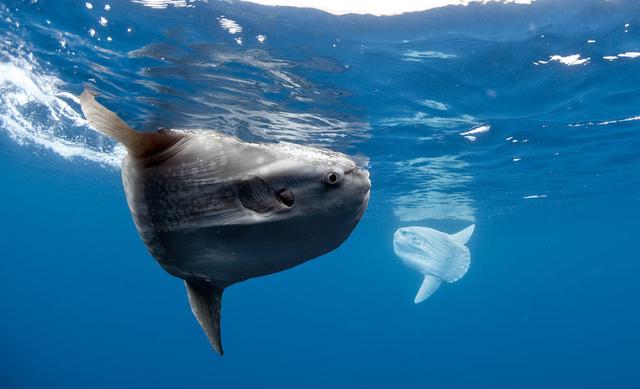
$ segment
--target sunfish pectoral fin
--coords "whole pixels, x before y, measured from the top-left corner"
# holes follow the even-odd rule
[[[220,317],[221,304],[223,289],[203,282],[185,280],[185,283],[191,308],[194,315],[207,336],[212,347],[218,354],[223,355],[223,350],[221,342]]]
[[[449,235],[455,242],[460,244],[462,245],[466,244],[471,237],[473,233],[475,228],[475,224],[472,224],[466,228],[454,234]]]
[[[439,287],[441,283],[440,279],[431,275],[425,275],[425,276],[418,292],[413,302],[417,304],[423,301],[431,295]]]
[[[245,207],[259,213],[264,213],[269,212],[277,208],[280,204],[275,192],[269,183],[263,178],[259,176],[253,175],[244,179],[240,184],[238,188],[238,196],[244,207]]]
[[[88,122],[93,128],[102,133],[117,140],[125,146],[129,152],[135,156],[147,156],[163,150],[174,144],[181,136],[175,134],[163,132],[137,132],[126,124],[119,116],[96,101],[94,92],[85,89],[78,99],[80,103],[82,111]]]

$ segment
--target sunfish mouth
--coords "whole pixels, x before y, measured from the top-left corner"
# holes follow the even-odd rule
[[[357,177],[361,180],[360,187],[363,198],[361,203],[358,209],[357,218],[360,219],[367,207],[370,197],[370,191],[371,187],[370,174],[368,170],[363,168],[356,168],[346,173],[353,175]]]
[[[368,183],[368,184],[369,189],[371,184],[370,179],[370,174],[368,170],[364,167],[359,167],[357,166],[345,171],[344,172],[345,175],[349,175],[362,177],[365,182]]]
[[[354,169],[357,173],[363,176],[369,183],[370,186],[370,174],[368,170],[366,168],[362,167],[359,167]]]
[[[369,193],[371,186],[370,174],[368,170],[364,168],[355,168],[355,169],[347,173],[347,174],[351,174],[356,175],[361,178],[362,182],[362,188],[365,193],[366,191],[367,201],[368,199]]]

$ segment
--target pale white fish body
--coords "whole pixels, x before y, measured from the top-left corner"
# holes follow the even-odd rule
[[[475,225],[472,225],[455,234],[448,234],[431,228],[414,226],[400,228],[395,232],[393,244],[396,255],[408,266],[418,271],[425,276],[414,302],[418,303],[426,299],[439,287],[442,282],[455,282],[465,275],[470,265],[471,258],[470,251],[465,245],[473,233]]]

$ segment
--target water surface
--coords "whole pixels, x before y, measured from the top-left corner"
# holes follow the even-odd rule
[[[639,346],[637,223],[640,214],[640,4],[633,1],[537,1],[529,5],[491,3],[447,7],[396,16],[332,15],[316,10],[211,1],[53,2],[4,0],[0,5],[0,164],[3,175],[0,210],[2,246],[0,345],[2,387],[167,387],[200,385],[230,387],[434,387],[638,387],[636,350]],[[89,128],[73,98],[87,85],[99,92],[102,102],[139,130],[150,131],[159,127],[214,129],[259,142],[285,141],[335,149],[369,161],[373,185],[369,210],[349,240],[338,250],[295,269],[239,284],[227,291],[223,308],[224,358],[215,356],[190,312],[182,282],[166,274],[147,253],[133,226],[121,187],[118,165],[125,151]],[[472,265],[463,279],[438,291],[420,306],[412,303],[422,278],[393,254],[392,235],[398,227],[420,225],[454,233],[474,222],[477,228],[470,242]]]

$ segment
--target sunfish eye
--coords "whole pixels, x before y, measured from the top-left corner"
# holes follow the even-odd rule
[[[340,180],[340,176],[338,173],[334,172],[330,172],[326,174],[325,178],[325,182],[329,185],[334,185],[338,184]]]
[[[288,207],[292,207],[293,206],[295,201],[294,196],[291,190],[287,189],[283,189],[278,192],[278,196],[281,202]]]

